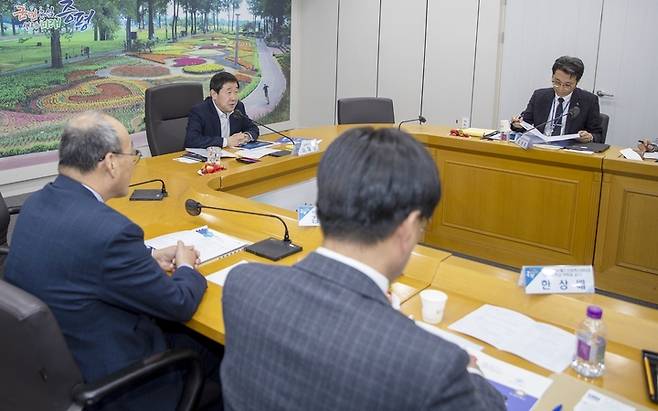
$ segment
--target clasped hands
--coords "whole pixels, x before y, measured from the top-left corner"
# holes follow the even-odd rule
[[[196,269],[200,263],[199,252],[192,246],[186,246],[183,242],[178,241],[176,246],[172,246],[160,249],[153,249],[152,256],[164,271],[172,271],[176,268],[182,265],[188,265]]]
[[[247,143],[251,141],[251,137],[248,133],[240,132],[239,132],[232,135],[228,138],[228,141],[227,146],[230,147],[235,147]]]

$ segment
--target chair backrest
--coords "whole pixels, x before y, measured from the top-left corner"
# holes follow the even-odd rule
[[[609,120],[610,119],[608,115],[603,113],[600,113],[601,122],[602,128],[602,139],[601,143],[605,143],[607,135]]]
[[[145,118],[147,139],[151,155],[155,156],[183,150],[189,112],[193,106],[203,100],[203,86],[199,83],[170,83],[148,88],[145,94]]]
[[[2,356],[2,366],[0,366],[0,385],[4,394],[2,399],[3,409],[46,410],[66,410],[73,402],[71,398],[72,387],[83,382],[80,371],[69,350],[57,322],[49,308],[36,297],[0,279],[0,329],[2,333],[0,340],[0,352]]]
[[[1,193],[0,194],[0,245],[7,245],[8,230],[10,223],[10,216],[8,208]]]
[[[337,113],[337,118],[338,124],[382,123],[395,123],[394,112],[394,108],[392,100],[388,98],[361,97],[355,98],[346,98],[338,100]]]

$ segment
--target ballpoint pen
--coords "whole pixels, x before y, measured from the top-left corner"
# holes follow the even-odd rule
[[[651,371],[649,359],[646,355],[643,359],[644,360],[644,364],[646,373],[646,376],[648,384],[649,392],[651,399],[655,399],[655,389],[654,385],[653,378]]]

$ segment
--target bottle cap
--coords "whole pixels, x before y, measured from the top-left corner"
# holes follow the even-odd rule
[[[589,305],[587,309],[587,315],[589,318],[596,319],[601,319],[602,315],[602,309],[599,307],[595,305]]]

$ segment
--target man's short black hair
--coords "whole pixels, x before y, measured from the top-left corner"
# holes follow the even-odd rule
[[[575,76],[577,82],[580,80],[584,73],[584,63],[580,58],[567,56],[560,56],[554,63],[552,67],[552,72],[554,75],[557,70],[565,71],[569,76]]]
[[[232,82],[237,83],[238,89],[240,86],[239,82],[233,74],[226,72],[222,71],[214,75],[213,76],[210,81],[210,89],[218,93],[221,89],[225,83],[230,83]]]
[[[423,146],[407,133],[393,128],[375,129],[368,127],[348,130],[340,136],[329,146],[320,163],[317,175],[318,194],[317,212],[324,237],[352,241],[360,244],[371,245],[389,237],[411,212],[418,210],[423,218],[430,218],[440,198],[440,185],[437,167],[429,153]]]

